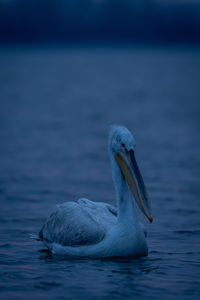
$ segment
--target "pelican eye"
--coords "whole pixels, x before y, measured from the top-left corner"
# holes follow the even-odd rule
[[[124,142],[123,144],[122,142],[121,145],[124,149],[125,145]]]

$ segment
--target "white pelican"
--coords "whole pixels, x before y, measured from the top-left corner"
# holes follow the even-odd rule
[[[134,255],[148,255],[148,249],[144,229],[142,224],[138,221],[134,207],[133,196],[141,210],[152,223],[152,218],[151,205],[145,187],[144,183],[135,159],[135,141],[128,129],[122,126],[112,126],[109,138],[109,149],[112,171],[112,175],[116,193],[117,208],[106,203],[101,202],[97,203],[86,199],[80,199],[76,202],[66,202],[57,206],[56,210],[54,211],[43,226],[39,234],[39,240],[43,241],[44,245],[54,254],[64,254],[73,257],[108,257]]]

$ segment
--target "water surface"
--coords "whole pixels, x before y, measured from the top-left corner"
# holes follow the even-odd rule
[[[35,48],[1,49],[0,56],[0,191],[0,281],[1,299],[35,299],[40,297],[44,299],[117,299],[127,298],[144,299],[200,299],[200,187],[199,183],[200,169],[199,140],[200,86],[200,51],[196,48],[133,48]],[[141,216],[148,232],[149,256],[144,258],[92,259],[68,259],[64,257],[53,257],[48,253],[43,251],[42,245],[28,238],[30,233],[37,233],[45,220],[57,203],[86,197],[94,201],[105,201],[115,205],[115,198],[107,149],[107,139],[109,123],[126,125],[133,133],[137,142],[136,157],[148,189],[152,202],[154,214],[154,223],[150,224]]]

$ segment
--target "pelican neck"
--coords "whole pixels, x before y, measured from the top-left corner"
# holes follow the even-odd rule
[[[111,155],[111,159],[112,175],[114,185],[116,194],[116,198],[118,213],[118,222],[123,223],[125,222],[130,223],[130,220],[133,224],[137,219],[135,213],[133,197],[131,193],[127,183],[123,175],[122,174],[120,169],[113,155]]]

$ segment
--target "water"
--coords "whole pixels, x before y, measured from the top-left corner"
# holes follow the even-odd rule
[[[0,54],[0,123],[0,204],[0,281],[1,299],[100,299],[121,299],[125,298],[146,299],[200,299],[200,188],[199,183],[200,169],[199,140],[200,86],[200,48],[133,48],[38,48],[2,48]],[[107,148],[107,137],[109,124],[124,124],[132,131],[137,142],[136,157],[151,197],[154,215],[154,223],[150,224],[142,217],[148,232],[149,256],[144,258],[102,259],[67,259],[63,257],[53,257],[43,250],[42,245],[28,238],[30,233],[37,233],[48,215],[54,208],[55,204],[84,197],[97,201],[115,202]]]

